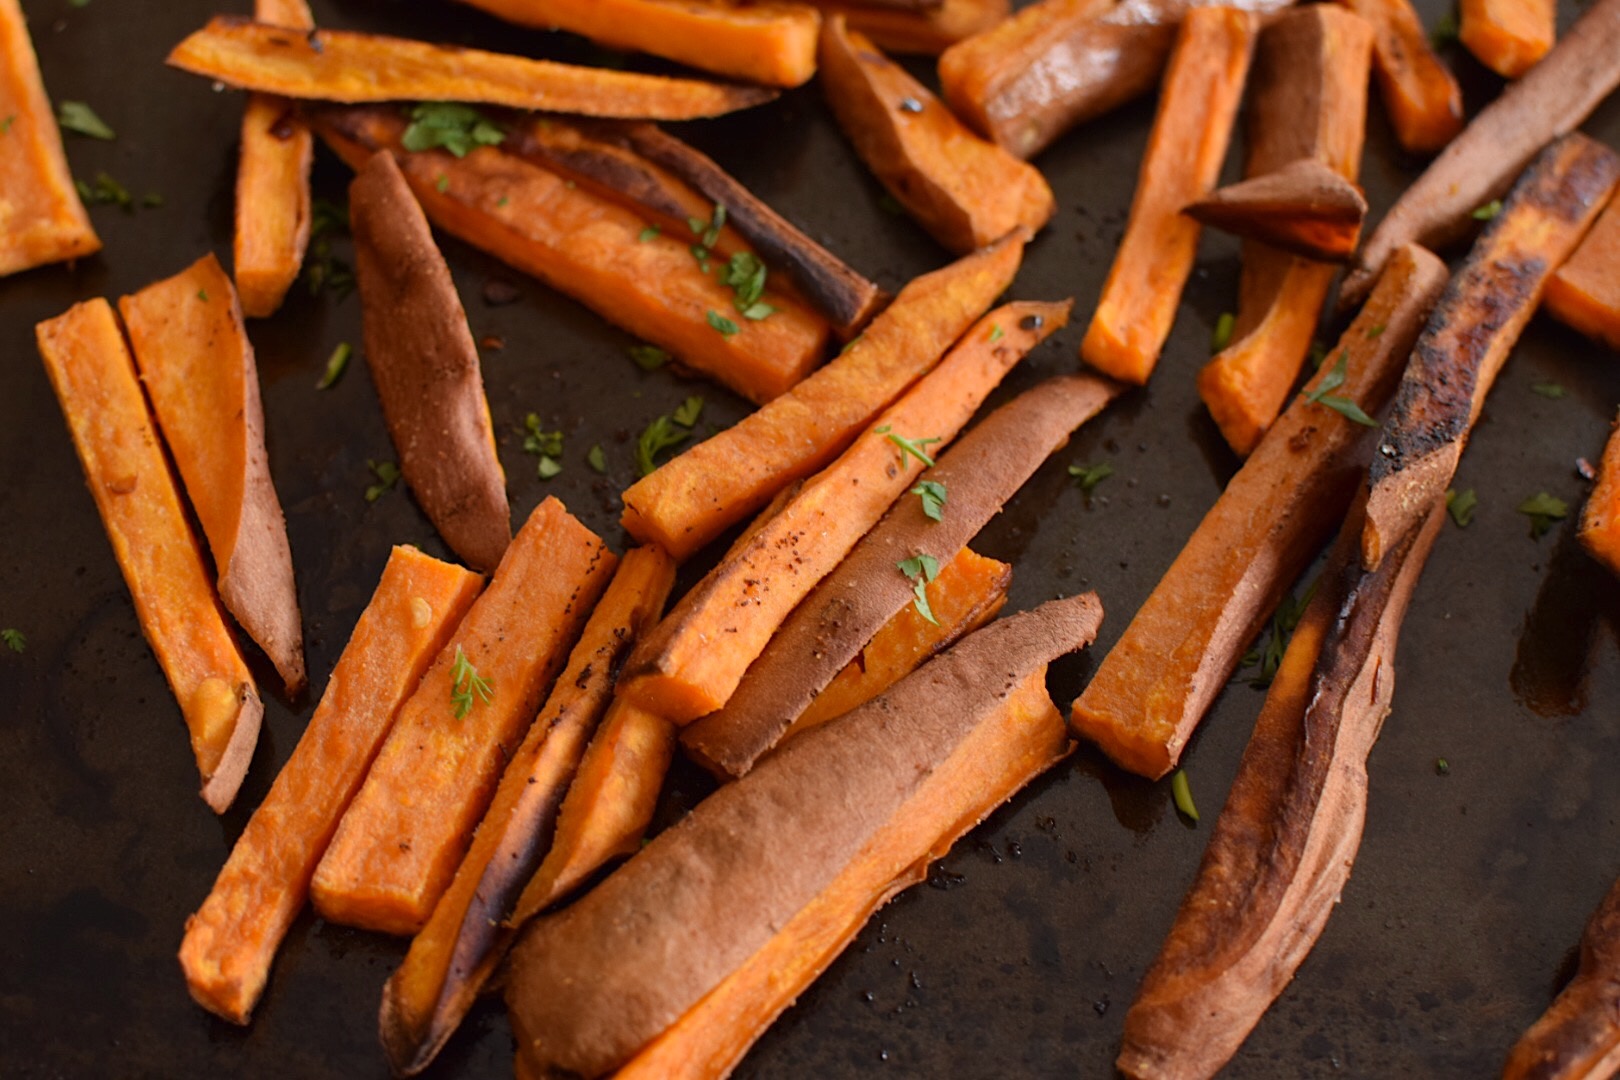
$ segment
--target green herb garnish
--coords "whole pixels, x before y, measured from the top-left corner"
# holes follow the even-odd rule
[[[1089,497],[1100,483],[1114,473],[1112,466],[1106,462],[1095,465],[1087,465],[1071,464],[1068,468],[1068,475],[1074,479],[1084,495]]]
[[[1375,339],[1381,336],[1387,328],[1385,324],[1380,323],[1373,326],[1368,329],[1365,335],[1366,339],[1371,340]]]
[[[1518,512],[1531,518],[1531,537],[1538,539],[1552,529],[1554,523],[1564,519],[1568,512],[1567,502],[1543,492],[1539,492],[1534,496],[1528,498],[1517,507]]]
[[[651,372],[663,366],[671,359],[671,355],[666,351],[658,347],[646,344],[639,344],[629,348],[628,353],[631,359],[644,371]]]
[[[689,396],[682,404],[675,409],[671,418],[678,424],[689,429],[694,427],[701,415],[705,402],[701,396]]]
[[[341,342],[334,349],[326,363],[324,371],[316,386],[316,390],[325,390],[333,386],[342,376],[352,355],[352,346],[347,342]]]
[[[440,174],[435,181],[435,189],[440,193],[444,193],[448,191],[450,183],[448,175],[444,174]]]
[[[888,424],[873,429],[874,433],[886,435],[887,439],[900,449],[900,464],[904,467],[908,455],[915,457],[925,467],[934,467],[935,460],[924,450],[925,446],[942,442],[940,437],[909,439],[893,432]]]
[[[1449,761],[1443,757],[1435,759],[1434,767],[1436,774],[1442,776],[1448,775],[1450,771]]]
[[[377,482],[368,487],[364,495],[368,502],[375,502],[383,495],[394,488],[401,476],[398,466],[390,461],[378,461],[368,460],[367,465],[376,478]]]
[[[592,446],[587,454],[587,463],[596,473],[603,474],[607,473],[607,468],[604,451],[600,444]]]
[[[354,271],[348,263],[334,256],[332,249],[332,237],[348,233],[349,221],[347,208],[323,199],[316,199],[312,205],[309,252],[305,262],[304,279],[311,295],[316,297],[324,290],[331,292],[335,300],[340,301],[349,295],[355,287]]]
[[[939,570],[938,560],[927,554],[919,553],[911,557],[900,561],[896,564],[901,573],[913,582],[914,606],[921,617],[934,625],[939,625],[930,607],[926,592],[926,586],[937,578]]]
[[[1437,50],[1445,47],[1459,40],[1459,24],[1455,11],[1448,11],[1439,19],[1430,33],[1431,45]]]
[[[127,212],[133,212],[134,202],[132,195],[116,180],[105,172],[98,172],[93,183],[87,183],[82,180],[75,180],[75,187],[82,201],[88,205],[118,205]]]
[[[205,303],[209,301],[209,295],[205,289],[199,288],[196,294],[196,298],[201,302]]]
[[[1377,428],[1377,422],[1365,413],[1358,404],[1347,398],[1333,395],[1332,391],[1338,389],[1346,380],[1349,353],[1346,349],[1340,355],[1335,365],[1321,381],[1316,390],[1302,392],[1302,397],[1310,402],[1322,405],[1339,413],[1357,424]]]
[[[526,415],[524,425],[526,433],[523,444],[524,452],[539,456],[537,471],[540,479],[550,479],[562,472],[561,460],[564,444],[562,431],[543,431],[538,414],[531,412]]]
[[[911,489],[909,493],[917,495],[921,502],[921,508],[926,517],[936,522],[943,520],[943,510],[948,498],[946,486],[939,481],[923,480]]]
[[[1269,622],[1267,638],[1263,647],[1249,651],[1240,662],[1240,667],[1259,667],[1259,673],[1249,681],[1252,686],[1262,689],[1269,687],[1280,667],[1289,641],[1308,607],[1316,588],[1315,582],[1298,598],[1291,595],[1284,599],[1273,613]]]
[[[1226,311],[1219,316],[1211,335],[1210,347],[1211,353],[1218,353],[1222,351],[1229,345],[1235,329],[1235,314]]]
[[[651,422],[639,436],[635,455],[638,471],[641,476],[648,476],[657,468],[659,455],[666,450],[679,446],[690,438],[690,430],[676,425],[669,415],[661,415]]]
[[[1446,494],[1446,505],[1447,511],[1454,523],[1461,528],[1467,527],[1473,519],[1478,505],[1478,498],[1473,488],[1461,490],[1449,489]]]
[[[452,678],[451,699],[454,706],[454,715],[457,720],[463,719],[473,710],[475,697],[486,704],[492,700],[493,690],[491,682],[479,676],[477,670],[466,657],[462,647],[458,643],[451,671]]]
[[[14,628],[0,629],[0,639],[12,652],[21,653],[25,651],[27,642],[26,636],[21,631]]]
[[[1502,203],[1500,199],[1493,200],[1473,210],[1470,215],[1473,219],[1481,221],[1489,221],[1498,216],[1502,208]]]
[[[711,309],[706,312],[706,318],[710,326],[724,336],[728,338],[736,334],[739,330],[737,323]]]
[[[86,136],[102,140],[112,140],[116,137],[114,131],[84,102],[63,100],[59,103],[57,113],[57,122],[62,129]]]
[[[457,158],[463,158],[477,146],[498,145],[504,141],[505,133],[473,107],[455,102],[421,102],[410,110],[411,121],[401,136],[401,145],[408,151],[417,152],[440,148],[446,149]]]
[[[1566,396],[1567,391],[1560,383],[1554,382],[1533,383],[1531,387],[1532,392],[1549,399],[1559,399]]]
[[[999,324],[992,324],[988,338],[989,343],[995,343],[1001,340],[1005,336]]]
[[[1199,821],[1199,815],[1192,796],[1187,775],[1184,769],[1177,769],[1171,779],[1171,787],[1173,799],[1176,807],[1179,812],[1195,824]]]
[[[9,133],[16,119],[16,114],[10,114],[0,121],[0,136]]]

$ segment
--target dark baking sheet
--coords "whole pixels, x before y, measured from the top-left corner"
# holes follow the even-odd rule
[[[374,1030],[378,994],[404,943],[300,918],[284,945],[253,1026],[234,1029],[190,1004],[174,956],[183,927],[294,742],[317,697],[267,701],[265,732],[237,808],[218,819],[203,806],[177,710],[142,637],[33,346],[31,325],[90,295],[118,296],[175,272],[211,248],[227,259],[239,96],[161,66],[165,50],[215,10],[210,3],[24,0],[51,95],[89,102],[119,134],[112,144],[67,137],[76,176],[108,172],[137,195],[162,194],[162,208],[91,211],[107,247],[96,259],[0,280],[0,624],[28,634],[26,653],[0,652],[0,1072],[15,1076],[384,1076]],[[1504,371],[1458,477],[1481,498],[1472,527],[1446,526],[1405,625],[1394,710],[1372,759],[1371,807],[1361,859],[1321,943],[1229,1067],[1231,1076],[1489,1075],[1567,975],[1581,926],[1620,868],[1618,586],[1574,545],[1572,521],[1536,542],[1514,506],[1540,489],[1580,504],[1576,458],[1596,459],[1620,391],[1617,357],[1540,318]],[[1168,788],[1123,775],[1085,747],[964,840],[929,881],[894,901],[746,1059],[741,1076],[1110,1075],[1125,1010],[1191,879],[1262,695],[1237,685],[1224,694],[1184,760],[1206,824],[1189,828],[1171,807]],[[978,548],[1016,564],[1012,607],[1095,587],[1109,612],[1096,653],[1056,665],[1052,688],[1066,706],[1236,467],[1197,401],[1193,381],[1216,317],[1235,303],[1236,244],[1210,234],[1157,378],[1080,432],[981,536]],[[549,492],[622,548],[616,493],[633,478],[633,433],[692,392],[705,395],[711,420],[733,422],[742,404],[714,387],[632,367],[624,333],[448,237],[443,244],[476,333],[505,339],[484,357],[488,390],[518,520]],[[394,457],[361,363],[327,393],[313,387],[333,346],[359,340],[359,306],[297,292],[277,318],[255,324],[273,471],[288,518],[317,693],[396,541],[444,550],[403,492],[366,503],[367,459]],[[889,214],[810,87],[749,114],[681,129],[777,208],[891,290],[948,257],[908,221]],[[1074,365],[1075,350],[1122,228],[1153,105],[1144,101],[1070,136],[1041,159],[1063,209],[1031,249],[1014,296],[1079,299],[1076,322],[1014,373],[999,398]],[[451,4],[316,0],[320,22],[600,62],[616,58],[579,41],[518,31]],[[432,1071],[442,1077],[508,1076],[512,1046],[502,1010],[488,1002],[475,1011]],[[1363,178],[1380,209],[1412,174],[1374,106]],[[568,433],[566,470],[541,483],[515,432],[529,410]],[[1108,461],[1116,470],[1088,504],[1064,473],[1067,463]],[[678,768],[664,819],[702,795],[702,778]],[[340,200],[348,173],[322,152],[316,194]],[[1608,103],[1586,129],[1620,147],[1620,103]],[[1495,84],[1454,47],[1475,109]],[[489,281],[515,282],[522,299],[498,308],[480,299]],[[593,442],[607,448],[611,474],[600,479],[583,462]],[[1543,380],[1568,389],[1558,401],[1531,392]],[[1443,2],[1419,4],[1432,26]]]

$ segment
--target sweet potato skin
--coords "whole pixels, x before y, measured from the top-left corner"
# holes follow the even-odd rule
[[[1412,154],[1436,154],[1463,129],[1464,118],[1460,86],[1452,73],[1434,52],[1427,33],[1409,0],[1338,0],[1373,26],[1376,36],[1373,53],[1375,77],[1385,109],[1401,147]]]
[[[1201,222],[1247,238],[1254,238],[1283,251],[1319,261],[1343,261],[1353,253],[1367,209],[1366,200],[1354,183],[1315,158],[1301,158],[1279,169],[1227,186],[1184,208],[1184,212]]]
[[[1543,302],[1547,311],[1559,320],[1620,353],[1620,199],[1611,199],[1610,204],[1572,255],[1557,270],[1547,284]]]

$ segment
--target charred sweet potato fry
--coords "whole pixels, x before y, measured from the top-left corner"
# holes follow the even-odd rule
[[[1614,573],[1620,576],[1620,435],[1612,430],[1601,460],[1598,479],[1584,506],[1578,538],[1589,553]]]
[[[474,568],[493,572],[510,542],[511,528],[504,474],[499,463],[477,349],[451,275],[433,239],[428,222],[391,154],[380,151],[361,167],[350,187],[350,214],[363,316],[364,352],[407,485],[452,550]]]
[[[1607,894],[1586,925],[1580,941],[1579,963],[1575,976],[1548,1009],[1514,1046],[1503,1072],[1503,1080],[1577,1080],[1612,1075],[1620,1066],[1620,981],[1620,882]]]
[[[284,516],[270,476],[257,367],[231,281],[211,253],[180,273],[118,301],[143,385],[213,555],[220,597],[228,610],[276,666],[289,694],[296,693],[306,682],[301,621]]]
[[[1505,78],[1519,78],[1552,48],[1556,34],[1556,13],[1554,0],[1459,0],[1458,39],[1481,63]]]
[[[379,1022],[381,1039],[396,1075],[412,1075],[426,1067],[457,1027],[511,941],[500,925],[552,843],[559,809],[590,738],[608,704],[619,663],[640,632],[658,618],[674,580],[675,563],[658,548],[637,548],[627,553],[585,627],[538,718],[503,773],[498,790],[452,882],[413,941],[403,963],[385,985]]]
[[[1544,304],[1547,311],[1562,322],[1615,350],[1620,352],[1620,198],[1615,198],[1610,204],[1575,251],[1547,282]]]
[[[1074,704],[1072,722],[1077,732],[1095,741],[1118,764],[1141,775],[1157,779],[1174,767],[1186,742],[1239,663],[1241,655],[1291,583],[1302,572],[1348,504],[1361,475],[1372,430],[1302,395],[1279,417],[1205,517]],[[1412,245],[1391,261],[1373,296],[1339,341],[1309,389],[1321,393],[1328,377],[1343,379],[1331,392],[1373,415],[1393,394],[1404,361],[1447,277],[1444,265],[1434,256]]]
[[[1351,12],[1331,5],[1312,5],[1281,14],[1260,34],[1249,100],[1248,177],[1263,177],[1301,159],[1319,162],[1349,182],[1359,175],[1373,34],[1370,25]],[[1234,452],[1249,454],[1282,407],[1307,355],[1336,269],[1252,239],[1243,245],[1243,268],[1233,341],[1199,372],[1199,393]],[[1354,232],[1347,247],[1354,250]]]
[[[245,1025],[262,993],[277,948],[304,903],[314,870],[351,798],[359,788],[400,707],[461,620],[482,586],[481,576],[408,547],[394,547],[373,597],[363,612],[294,751],[244,829],[203,905],[188,919],[179,957],[192,998],[205,1008],[228,1021]]]
[[[763,103],[777,96],[771,90],[584,67],[378,35],[326,29],[299,33],[238,16],[219,15],[184,40],[166,57],[169,65],[243,89],[293,98],[355,103],[413,100],[459,101],[614,118],[677,120],[716,116]]]
[[[987,245],[1020,224],[1036,232],[1052,217],[1055,207],[1051,189],[1037,170],[968,130],[934,95],[857,32],[848,31],[842,15],[831,15],[823,25],[821,39],[822,89],[839,123],[860,156],[885,187],[938,242],[957,253],[965,253]]]
[[[1506,193],[1516,178],[1549,142],[1575,129],[1620,82],[1620,0],[1594,0],[1545,58],[1482,110],[1391,208],[1365,243],[1340,291],[1341,304],[1357,302],[1370,288],[1377,271],[1394,250],[1415,241],[1435,248],[1464,237],[1475,223],[1471,213]]]
[[[44,264],[71,259],[96,252],[102,247],[75,188],[18,0],[0,0],[0,117],[4,117],[5,130],[0,138],[0,277]]]
[[[1445,290],[1416,345],[1374,457],[1370,475],[1371,486],[1361,550],[1363,564],[1371,570],[1408,533],[1414,530],[1448,487],[1470,431],[1499,370],[1538,305],[1548,278],[1580,242],[1620,181],[1620,154],[1577,133],[1551,144],[1525,172]]]
[[[917,5],[911,10],[903,10],[899,4],[874,4],[861,0],[808,0],[827,15],[843,14],[852,29],[863,34],[889,53],[937,55],[958,42],[987,30],[1007,17],[1011,8],[1010,0],[943,0],[931,6]]]
[[[984,316],[941,362],[883,414],[840,458],[810,480],[740,551],[732,553],[676,604],[668,616],[641,641],[626,662],[618,693],[632,702],[682,725],[724,706],[747,670],[794,607],[831,571],[931,461],[931,451],[951,441],[1004,376],[1029,350],[1066,322],[1067,305],[1015,303]]]
[[[223,813],[235,798],[257,742],[263,705],[220,607],[136,373],[134,362],[110,305],[96,298],[36,326],[37,344],[62,409],[89,486],[136,609],[140,624],[180,706],[203,783],[201,796],[216,813]]]
[[[1171,328],[1185,282],[1192,269],[1200,232],[1199,223],[1181,213],[1182,208],[1212,191],[1224,159],[1259,26],[1253,14],[1230,8],[1197,8],[1184,17],[1166,77],[1124,235],[1080,349],[1081,358],[1105,374],[1129,383],[1144,384],[1152,373]]]
[[[708,317],[735,311],[733,290],[702,270],[685,240],[672,236],[643,237],[648,220],[500,147],[483,147],[460,159],[445,151],[408,152],[399,143],[406,123],[393,108],[325,109],[316,114],[316,131],[356,170],[378,150],[390,151],[429,218],[438,226],[583,303],[636,336],[670,351],[681,364],[711,377],[755,402],[767,402],[792,387],[819,364],[829,332],[825,320],[798,301],[767,290],[762,300],[775,310],[762,320],[735,318],[736,333],[722,333]]]
[[[1427,33],[1409,0],[1338,0],[1372,25],[1376,34],[1373,55],[1375,77],[1386,112],[1401,148],[1415,154],[1437,153],[1462,130],[1464,121],[1460,88],[1454,75],[1435,53]]]
[[[1246,238],[1253,238],[1282,251],[1321,261],[1343,261],[1352,254],[1368,207],[1358,186],[1317,158],[1301,158],[1280,168],[1222,188],[1187,206],[1183,211],[1203,223]]]
[[[781,740],[793,721],[810,710],[829,685],[883,626],[914,601],[914,583],[895,571],[899,561],[924,554],[944,565],[988,522],[1049,455],[1066,442],[1071,432],[1102,409],[1122,388],[1093,375],[1071,375],[1045,381],[988,415],[921,478],[943,486],[948,500],[940,521],[933,521],[918,498],[903,498],[783,624],[722,709],[691,724],[681,734],[687,750],[717,774],[740,776]],[[926,587],[931,599],[938,583]]]
[[[504,763],[517,746],[618,560],[553,497],[536,508],[509,548],[494,577],[408,699],[316,871],[310,891],[317,910],[331,921],[394,933],[414,933],[422,927],[453,876],[475,828],[493,796]]]
[[[843,450],[877,414],[923,374],[1013,280],[1029,235],[1021,229],[986,249],[911,282],[840,356],[781,398],[671,460],[624,492],[623,527],[640,541],[659,545],[680,561],[769,501],[779,490],[821,468]]]
[[[975,744],[973,733],[1000,713],[1032,674],[1093,638],[1102,611],[1093,594],[1086,594],[992,623],[914,672],[876,700],[803,736],[738,783],[724,787],[586,896],[554,916],[531,923],[515,949],[506,991],[523,1070],[541,1076],[554,1069],[594,1077],[621,1066],[741,969],[866,853],[881,851],[889,863],[885,880],[924,857],[939,834],[930,827],[926,843],[908,851],[884,843],[886,827],[941,820],[919,810],[928,779],[956,773],[949,763]],[[1012,731],[1035,736],[1030,771],[1063,755],[1066,740],[1046,722],[1035,729],[1014,722]],[[946,785],[964,796],[980,783],[951,782]],[[878,897],[868,894],[851,905],[868,912]],[[767,1005],[755,1029],[780,1009],[780,1002]],[[834,947],[849,934],[846,921],[828,943]],[[958,819],[943,814],[949,836]],[[1008,784],[985,785],[1006,793]]]

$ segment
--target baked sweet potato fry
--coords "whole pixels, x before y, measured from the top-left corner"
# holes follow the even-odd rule
[[[1438,152],[1463,129],[1464,118],[1460,88],[1454,75],[1435,53],[1427,32],[1409,0],[1338,0],[1373,26],[1376,35],[1373,54],[1375,79],[1397,141],[1407,152],[1426,155]]]
[[[709,314],[734,313],[735,292],[702,270],[683,238],[659,235],[642,241],[648,220],[500,147],[483,147],[459,159],[445,151],[407,152],[400,144],[406,121],[392,108],[322,109],[314,117],[317,132],[356,170],[379,149],[391,152],[426,214],[441,228],[550,285],[642,339],[670,351],[682,365],[713,378],[755,402],[767,402],[795,385],[820,363],[829,332],[825,320],[799,302],[769,290],[762,297],[775,311],[764,320],[734,319],[738,332],[726,335],[709,320]]]
[[[1583,510],[1578,537],[1581,544],[1590,554],[1615,574],[1620,575],[1620,435],[1617,428],[1611,432],[1604,450],[1597,482],[1590,494]]]
[[[1020,224],[1035,232],[1044,226],[1056,209],[1051,189],[1037,170],[968,130],[930,91],[858,33],[847,29],[842,15],[830,15],[821,27],[821,87],[842,129],[882,184],[938,242],[954,252],[965,253],[986,246]]]
[[[1123,388],[1091,374],[1048,379],[993,412],[971,430],[921,478],[944,486],[948,501],[939,522],[929,518],[919,498],[903,498],[783,624],[722,709],[689,725],[681,734],[686,750],[719,775],[740,776],[782,739],[791,724],[810,709],[843,668],[856,660],[862,647],[914,599],[913,582],[895,571],[899,560],[926,554],[942,565],[950,561],[1076,428],[1100,411]],[[939,584],[927,587],[930,598]]]
[[[190,994],[202,1007],[235,1024],[247,1023],[266,983],[275,952],[306,899],[310,878],[338,823],[393,723],[396,713],[453,632],[483,585],[481,576],[408,547],[394,547],[377,588],[359,620],[294,751],[244,829],[202,906],[188,919],[179,957]]]
[[[768,502],[779,490],[821,468],[842,451],[873,418],[924,373],[1014,279],[1029,234],[1019,229],[991,246],[909,283],[886,310],[835,359],[784,396],[674,458],[624,492],[623,528],[642,542],[656,543],[681,561]]]
[[[1354,13],[1333,5],[1311,5],[1281,14],[1261,33],[1256,52],[1248,110],[1250,132],[1246,175],[1263,177],[1301,159],[1316,161],[1351,182],[1359,175],[1373,34],[1371,26]],[[1336,268],[1251,240],[1243,244],[1243,268],[1233,341],[1199,372],[1199,393],[1231,448],[1241,456],[1250,453],[1283,405],[1306,359]],[[1354,249],[1353,232],[1346,247]]]
[[[674,581],[675,563],[659,549],[643,547],[627,553],[585,627],[539,716],[505,769],[493,801],[451,883],[384,989],[379,1024],[382,1043],[396,1075],[413,1075],[427,1066],[458,1026],[511,941],[500,925],[552,843],[559,809],[589,741],[608,704],[619,663],[642,630],[658,619]]]
[[[1243,651],[1345,511],[1362,474],[1372,430],[1302,395],[1282,414],[1231,481],[1106,657],[1073,708],[1072,725],[1124,768],[1155,780],[1171,770],[1196,726],[1237,667]],[[1447,278],[1443,262],[1412,245],[1392,259],[1368,303],[1351,324],[1308,389],[1323,393],[1324,381],[1338,373],[1343,382],[1331,392],[1374,415],[1393,393],[1410,349]]]
[[[202,798],[217,813],[223,813],[235,798],[257,742],[263,706],[219,604],[137,376],[134,362],[110,305],[100,298],[81,303],[36,327],[37,344],[62,409],[90,489],[136,609],[139,621],[181,709],[202,780]]]
[[[1513,1048],[1503,1072],[1503,1080],[1580,1080],[1613,1075],[1620,1063],[1620,953],[1620,882],[1607,894],[1586,925],[1580,941],[1579,965],[1574,977],[1539,1020],[1524,1035]]]
[[[870,4],[864,0],[808,0],[827,15],[843,14],[851,28],[865,35],[888,53],[937,55],[958,42],[989,29],[1007,17],[1011,8],[1010,0],[940,0],[939,4],[902,11],[897,4]]]
[[[1610,204],[1572,255],[1556,271],[1547,284],[1543,303],[1547,311],[1560,321],[1615,350],[1620,352],[1620,198],[1615,198]]]
[[[509,548],[494,577],[408,699],[316,871],[310,892],[318,912],[331,921],[394,933],[414,933],[423,926],[453,876],[477,824],[493,798],[501,770],[534,719],[538,705],[618,562],[600,539],[569,515],[558,500],[549,497],[536,508]]]
[[[1125,231],[1080,350],[1081,358],[1105,374],[1129,383],[1144,384],[1154,369],[1173,322],[1183,288],[1193,266],[1201,226],[1180,210],[1213,190],[1227,149],[1259,26],[1253,14],[1230,8],[1200,8],[1187,12],[1176,40]]]
[[[1445,290],[1418,341],[1378,445],[1370,473],[1371,488],[1361,550],[1363,564],[1370,570],[1408,533],[1414,530],[1448,487],[1469,434],[1498,372],[1537,306],[1549,277],[1576,247],[1620,182],[1620,154],[1577,133],[1551,144],[1525,172]]]
[[[94,253],[102,247],[75,188],[51,106],[45,91],[19,0],[0,0],[0,116],[7,118],[0,139],[0,276]]]
[[[554,916],[531,923],[515,949],[506,991],[523,1072],[543,1076],[551,1069],[595,1077],[622,1065],[768,946],[777,931],[807,909],[894,824],[926,816],[906,812],[931,776],[949,775],[951,758],[974,744],[973,733],[1003,710],[1033,672],[1092,639],[1102,612],[1093,593],[994,622],[919,669],[864,707],[806,734],[738,783],[724,787],[586,896]],[[1042,724],[1035,759],[1050,762],[1065,751],[1063,735]],[[918,861],[920,851],[889,850],[891,876]],[[958,783],[965,795],[976,783]]]
[[[1522,75],[1551,50],[1556,34],[1556,13],[1554,0],[1459,0],[1458,39],[1481,63],[1505,78],[1514,79]]]
[[[426,217],[390,153],[380,151],[360,168],[350,187],[349,207],[363,317],[363,350],[407,485],[450,548],[475,568],[489,573],[499,564],[511,538],[510,513],[477,350],[451,275],[433,239]]]
[[[584,67],[385,36],[330,30],[297,33],[234,15],[216,15],[207,26],[187,37],[166,57],[169,65],[243,89],[287,97],[355,104],[404,100],[456,101],[625,119],[682,120],[716,116],[757,105],[776,97],[772,90]]]
[[[1579,17],[1545,59],[1483,109],[1393,205],[1365,243],[1340,291],[1340,305],[1357,302],[1370,288],[1377,271],[1396,248],[1413,241],[1437,249],[1466,235],[1476,223],[1471,213],[1504,194],[1530,162],[1549,142],[1575,129],[1620,83],[1620,0],[1596,0]]]
[[[1242,237],[1255,239],[1281,251],[1320,261],[1344,261],[1353,253],[1367,209],[1366,201],[1357,185],[1315,157],[1298,159],[1277,169],[1222,188],[1185,207],[1183,211],[1202,223]]]
[[[264,422],[256,361],[230,279],[211,252],[182,272],[120,299],[119,305],[143,385],[213,555],[220,598],[236,620],[272,661],[291,696],[306,684],[301,621],[284,516],[272,482],[264,439]]]
[[[811,479],[741,550],[729,555],[675,605],[668,616],[641,641],[626,662],[618,692],[628,700],[682,725],[724,706],[747,670],[794,607],[832,570],[931,461],[930,450],[951,441],[1004,376],[1032,348],[1066,322],[1067,305],[1020,303],[1000,308],[981,319],[941,362],[891,407],[841,457]]]

